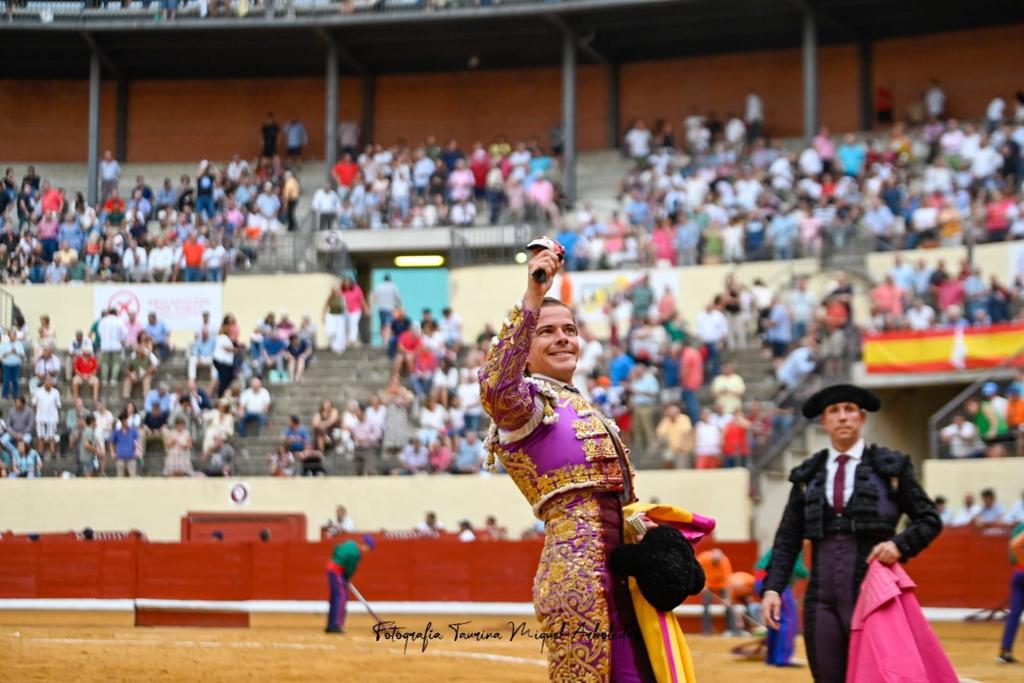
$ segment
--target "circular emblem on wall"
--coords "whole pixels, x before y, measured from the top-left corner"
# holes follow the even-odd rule
[[[244,483],[235,483],[230,486],[229,491],[229,498],[232,505],[243,506],[249,503],[251,495],[251,491],[248,484]]]
[[[119,316],[133,313],[137,315],[141,312],[141,304],[137,296],[129,290],[120,290],[111,295],[107,304],[107,308],[114,308]]]

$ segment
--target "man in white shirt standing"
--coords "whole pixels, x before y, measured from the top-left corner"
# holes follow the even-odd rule
[[[42,456],[44,448],[48,446],[51,458],[58,458],[57,448],[60,438],[57,430],[59,422],[59,410],[61,406],[60,392],[54,387],[54,379],[50,376],[46,376],[42,386],[36,390],[32,397],[32,403],[35,409],[37,448]]]
[[[697,334],[704,345],[706,351],[705,364],[705,383],[710,384],[720,372],[720,351],[725,338],[728,334],[728,321],[721,309],[721,302],[720,297],[716,297],[713,303],[708,304],[707,308],[698,315],[696,321]]]
[[[944,112],[945,107],[946,95],[941,87],[938,79],[933,78],[929,87],[924,96],[924,106],[927,117],[941,118]]]
[[[1002,97],[997,95],[989,103],[986,110],[986,117],[988,128],[990,134],[999,128],[1004,119],[1006,102]]]
[[[99,163],[99,174],[101,183],[100,204],[104,203],[112,191],[117,190],[118,186],[121,169],[118,162],[113,157],[111,150],[106,150],[101,161]]]
[[[444,339],[446,347],[457,354],[462,346],[463,339],[462,318],[449,307],[445,307],[442,312],[442,318],[438,324]]]
[[[118,317],[116,309],[110,308],[105,312],[98,325],[97,330],[100,342],[100,380],[108,385],[115,385],[119,380],[125,346],[128,338],[128,330],[123,321]]]
[[[909,559],[923,551],[941,533],[942,523],[936,507],[917,481],[910,457],[876,444],[866,445],[861,433],[867,421],[867,412],[876,412],[882,403],[873,393],[850,384],[838,384],[819,391],[804,404],[802,414],[809,420],[818,419],[830,438],[830,446],[807,459],[791,472],[792,489],[773,544],[772,556],[763,585],[762,614],[769,629],[780,628],[781,593],[790,583],[793,567],[805,539],[811,540],[814,562],[804,607],[805,636],[812,675],[816,681],[846,681],[851,622],[861,584],[872,561],[877,560],[886,567]],[[900,534],[895,531],[904,513],[910,519]]]
[[[747,130],[747,138],[748,144],[752,145],[755,141],[763,136],[763,130],[764,116],[763,103],[759,95],[755,91],[751,90],[747,92],[745,108],[745,119]]]
[[[650,147],[652,136],[651,132],[647,127],[644,119],[638,119],[633,126],[626,134],[624,138],[629,154],[637,164],[642,166],[650,155]]]
[[[401,307],[401,298],[398,288],[391,279],[391,275],[385,275],[382,282],[374,287],[371,297],[378,314],[382,343],[386,346],[389,342],[391,333],[390,324],[395,310]]]
[[[319,230],[331,230],[337,217],[341,210],[341,199],[329,182],[315,192],[310,206],[317,216]]]

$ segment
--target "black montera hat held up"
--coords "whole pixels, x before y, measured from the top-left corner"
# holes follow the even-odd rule
[[[821,415],[828,406],[832,404],[850,402],[854,403],[866,411],[875,412],[881,408],[881,401],[878,396],[868,390],[849,384],[836,384],[825,388],[812,395],[803,405],[802,412],[805,418],[814,419]]]

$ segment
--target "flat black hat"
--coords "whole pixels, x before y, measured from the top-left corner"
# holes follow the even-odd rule
[[[814,419],[821,415],[829,405],[848,402],[854,403],[866,411],[875,412],[881,408],[881,402],[877,395],[867,390],[851,384],[837,384],[824,388],[813,395],[803,404],[802,413],[806,419]]]

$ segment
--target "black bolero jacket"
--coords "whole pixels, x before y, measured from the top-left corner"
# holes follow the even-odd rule
[[[855,474],[854,491],[843,513],[850,530],[864,547],[885,540],[892,540],[901,551],[901,561],[906,561],[923,551],[941,532],[942,524],[934,504],[918,482],[909,456],[882,446],[873,444],[866,447]],[[827,524],[835,521],[836,517],[825,496],[825,483],[828,449],[815,454],[793,469],[789,478],[793,486],[775,538],[772,558],[764,583],[764,590],[774,590],[781,593],[788,584],[794,563],[805,538],[815,541],[825,536]],[[904,513],[910,522],[900,534],[895,533],[900,518]],[[858,568],[857,576],[862,578],[866,566]],[[862,552],[858,560],[862,565],[867,554]]]

